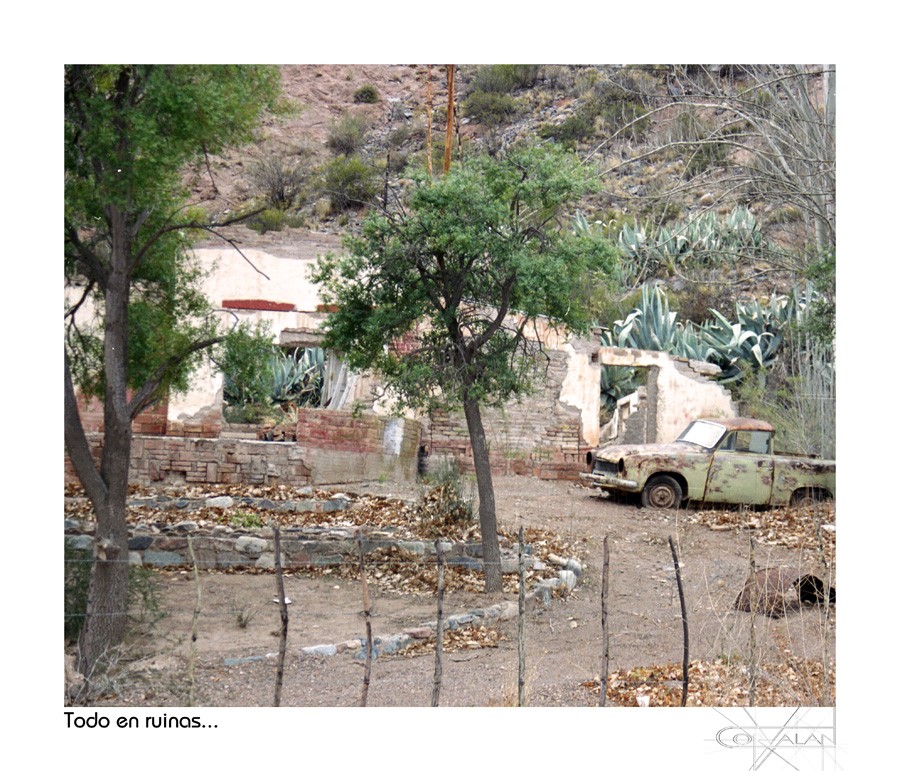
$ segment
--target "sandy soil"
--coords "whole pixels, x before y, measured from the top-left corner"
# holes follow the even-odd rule
[[[755,529],[711,529],[692,511],[663,513],[602,499],[594,491],[569,483],[509,477],[495,479],[500,524],[514,531],[520,526],[545,528],[559,534],[584,561],[585,572],[574,594],[528,610],[525,629],[526,695],[528,706],[587,706],[599,703],[598,681],[602,660],[601,595],[602,541],[609,537],[609,670],[629,673],[635,687],[611,690],[611,700],[634,706],[637,691],[651,694],[652,703],[665,703],[681,685],[661,682],[655,667],[672,663],[679,674],[683,643],[680,605],[668,538],[675,538],[683,569],[692,661],[720,663],[715,677],[734,680],[717,686],[716,693],[692,694],[690,703],[747,703],[747,676],[752,650],[761,669],[759,691],[769,687],[771,703],[815,704],[820,692],[807,664],[834,660],[834,616],[815,606],[779,619],[753,617],[749,615],[731,608],[749,572],[750,536],[760,538],[783,512],[751,512],[726,515],[724,519],[755,523]],[[272,706],[280,625],[274,575],[202,574],[193,668],[191,676],[191,633],[198,589],[191,573],[158,573],[156,583],[163,618],[136,623],[129,653],[94,703],[115,706]],[[364,668],[352,651],[325,657],[307,655],[301,648],[366,637],[360,581],[335,574],[293,574],[285,578],[286,595],[291,599],[282,706],[354,706],[361,698]],[[517,691],[517,624],[514,618],[444,650],[441,706],[489,706],[515,703]],[[429,706],[435,662],[433,644],[419,651],[375,659],[367,699],[370,706]],[[384,637],[436,618],[434,596],[393,594],[373,580],[373,636]],[[758,567],[783,565],[822,573],[815,545],[807,542],[801,549],[756,543],[754,556]],[[492,604],[499,599],[470,591],[454,591],[445,598],[444,615]],[[353,489],[361,493],[415,493],[374,484]],[[516,601],[515,592],[501,599]]]

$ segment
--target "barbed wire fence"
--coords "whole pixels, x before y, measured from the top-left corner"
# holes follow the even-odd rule
[[[369,549],[380,540],[369,537],[364,527],[358,528],[355,539],[356,565],[349,559],[331,566],[283,565],[283,556],[291,541],[303,541],[304,537],[276,526],[272,530],[274,551],[272,567],[243,567],[235,571],[272,575],[281,623],[272,704],[281,705],[289,638],[289,604],[284,585],[284,576],[333,575],[359,582],[361,614],[366,628],[357,653],[364,664],[359,706],[367,706],[373,665],[378,656],[394,653],[401,647],[380,651],[379,642],[385,650],[384,639],[374,636],[370,578],[376,574],[404,572],[416,578],[418,592],[435,599],[433,621],[425,623],[433,630],[434,660],[431,705],[440,706],[443,678],[443,657],[447,635],[459,629],[459,621],[445,615],[444,598],[449,576],[472,573],[471,566],[447,565],[442,541],[438,537],[433,544],[433,553],[422,555],[404,555]],[[204,606],[203,585],[223,570],[210,567],[203,555],[202,547],[234,545],[235,537],[186,534],[167,534],[166,539],[170,547],[182,542],[187,559],[176,565],[136,568],[140,577],[132,593],[134,601],[131,613],[138,612],[137,623],[147,614],[152,617],[159,610],[153,607],[152,589],[148,585],[148,578],[177,571],[197,587],[192,607],[184,604],[183,616],[190,640],[188,659],[188,706],[197,706],[196,664],[202,647],[200,623],[218,616],[240,624],[233,611],[215,610]],[[545,608],[555,598],[563,597],[572,590],[562,580],[550,585],[534,570],[526,569],[525,530],[519,527],[515,570],[505,575],[505,596],[517,594],[518,602],[507,601],[509,608],[494,619],[474,615],[469,621],[481,629],[490,622],[515,621],[517,658],[516,705],[526,706],[526,640],[529,624],[535,623],[534,608]],[[610,640],[616,638],[615,617],[610,621],[610,589],[614,595],[616,587],[609,580],[611,553],[607,535],[603,540],[600,604],[595,613],[601,645],[597,663],[601,673],[597,685],[600,705],[606,705],[618,685],[620,700],[622,681],[610,676]],[[760,664],[759,638],[763,631],[758,624],[771,624],[771,620],[758,612],[749,613],[750,641],[748,649],[717,614],[715,620],[721,624],[723,639],[729,640],[750,665],[742,668],[750,677],[750,704],[758,699],[757,688],[762,679],[774,680],[778,677]],[[669,545],[675,566],[675,576],[680,603],[684,650],[681,675],[668,681],[681,689],[681,706],[688,703],[689,668],[688,641],[689,623],[709,624],[710,618],[691,617],[681,578],[681,567],[674,543],[670,537]],[[805,683],[805,693],[814,697],[815,702],[828,703],[830,690],[834,684],[827,644],[821,647],[822,664],[819,684]],[[67,551],[67,577],[78,567],[89,576],[92,563],[90,549],[79,552]],[[817,556],[825,570],[826,592],[831,588],[833,562],[822,543],[820,527]],[[67,604],[65,619],[68,626],[86,615],[86,610],[78,611]],[[759,569],[752,541],[748,564],[751,575]],[[825,603],[825,624],[829,621],[831,604]],[[401,643],[411,644],[416,641],[408,635]],[[74,696],[76,700],[90,694],[87,690]],[[665,603],[661,603],[663,617],[668,609]],[[630,686],[642,685],[636,680]]]

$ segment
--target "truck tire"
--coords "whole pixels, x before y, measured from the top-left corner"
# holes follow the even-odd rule
[[[818,488],[804,488],[794,491],[790,500],[790,506],[802,506],[830,499],[830,494],[825,490]]]
[[[641,494],[641,505],[646,508],[671,509],[678,509],[681,505],[683,494],[680,484],[672,477],[665,475],[660,475],[649,480]]]

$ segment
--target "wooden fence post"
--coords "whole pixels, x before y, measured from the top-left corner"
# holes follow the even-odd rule
[[[518,573],[519,585],[518,610],[518,707],[525,707],[525,593],[524,530],[520,525],[518,536]]]
[[[439,706],[442,678],[443,619],[443,602],[445,576],[444,560],[439,537],[435,542],[435,549],[437,564],[437,617],[435,637],[435,664],[431,707]]]
[[[201,588],[199,578],[199,573],[196,559],[193,548],[191,536],[187,535],[187,542],[188,551],[193,567],[193,575],[197,590],[197,597],[192,619],[191,645],[188,671],[189,685],[189,691],[188,706],[192,707],[195,706],[195,680],[196,646],[199,616],[201,609]]]
[[[609,642],[608,609],[609,565],[608,535],[605,535],[603,541],[603,555],[601,597],[601,621],[602,643],[600,706],[606,706],[609,669]]]
[[[674,563],[676,578],[680,601],[683,631],[683,647],[682,680],[683,684],[682,693],[681,706],[686,706],[688,693],[689,671],[689,634],[686,607],[681,574],[681,569],[675,545],[672,536],[669,536],[669,543]]]
[[[757,610],[759,606],[759,587],[756,575],[757,571],[755,557],[755,541],[751,536],[749,540],[750,550],[750,630],[749,634],[750,656],[749,689],[749,706],[755,706],[756,689],[758,676],[757,669],[756,635],[755,622]]]
[[[360,706],[367,707],[367,699],[371,676],[373,653],[373,640],[371,620],[371,608],[365,570],[364,547],[362,528],[358,531],[359,545],[359,566],[363,597],[363,609],[366,625],[366,651],[363,688],[360,700]]]
[[[275,707],[280,707],[283,681],[288,629],[288,616],[287,605],[284,587],[281,560],[280,529],[277,524],[274,528],[274,542],[275,556],[274,561],[277,591],[280,609],[281,623],[281,630],[279,650],[276,673],[276,680],[274,702]]]

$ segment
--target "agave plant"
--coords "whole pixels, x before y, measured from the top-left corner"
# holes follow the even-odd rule
[[[704,358],[702,342],[690,325],[687,327],[677,320],[677,312],[670,311],[667,297],[662,289],[658,286],[651,288],[643,286],[640,303],[626,318],[615,322],[612,329],[604,334],[604,342],[615,347],[629,347],[649,350],[662,351],[687,358],[700,359]]]
[[[280,351],[275,354],[270,362],[273,379],[272,401],[278,404],[292,403],[298,406],[317,406],[320,400],[324,370],[324,352],[318,348],[309,348],[305,349],[297,349],[291,354]]]
[[[773,295],[766,304],[759,301],[735,305],[736,320],[732,321],[716,310],[710,308],[711,318],[698,327],[690,323],[683,324],[677,320],[677,312],[670,311],[665,292],[658,286],[652,289],[644,286],[639,304],[624,319],[615,322],[612,329],[605,332],[601,338],[605,345],[663,351],[675,356],[714,363],[722,369],[721,381],[728,382],[740,379],[747,370],[760,370],[772,366],[780,353],[786,330],[800,319],[811,301],[809,291],[803,298],[797,293],[789,297]]]
[[[610,411],[615,409],[618,400],[636,391],[639,386],[636,369],[631,367],[617,366],[604,366],[601,370],[601,396],[604,408]]]
[[[644,226],[623,224],[618,235],[618,245],[628,264],[632,265],[634,277],[640,280],[645,272],[652,274],[666,273],[670,275],[688,265],[712,266],[735,263],[742,257],[758,253],[765,245],[758,221],[746,207],[738,207],[722,220],[714,211],[707,212],[693,219],[670,226],[660,226],[650,233]],[[576,223],[576,227],[585,223]]]
[[[801,318],[806,302],[796,292],[791,297],[773,295],[766,305],[757,299],[750,303],[736,305],[736,322],[732,323],[716,311],[712,310],[714,318],[701,326],[701,336],[710,348],[708,359],[723,368],[722,380],[729,381],[740,379],[743,371],[739,364],[743,363],[753,369],[765,369],[774,364],[783,344],[786,330]]]

